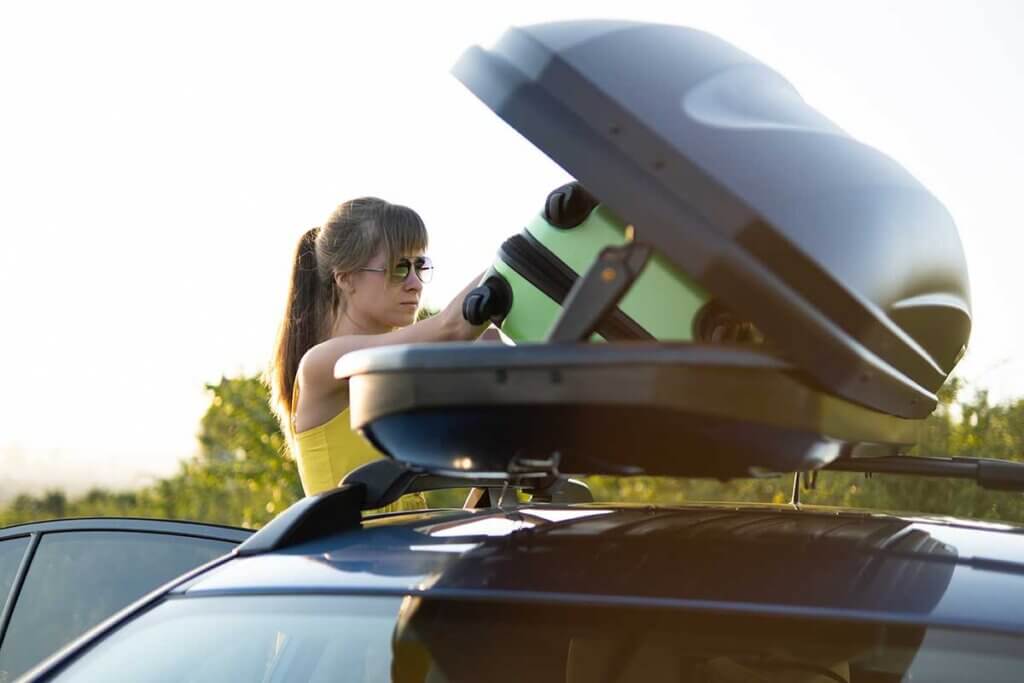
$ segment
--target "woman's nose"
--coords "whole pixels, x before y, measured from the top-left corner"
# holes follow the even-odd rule
[[[422,290],[423,284],[413,269],[412,268],[402,284],[407,291],[417,291]]]

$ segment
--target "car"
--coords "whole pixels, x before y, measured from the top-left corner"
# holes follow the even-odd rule
[[[229,552],[252,534],[252,530],[182,521],[120,518],[79,518],[14,525],[0,529],[0,681],[11,681],[68,642],[138,598],[179,575]]]
[[[463,308],[467,319],[492,322],[524,343],[379,347],[347,354],[334,371],[349,382],[351,423],[388,457],[352,471],[332,490],[302,499],[228,553],[161,586],[99,624],[26,674],[24,681],[132,680],[395,681],[943,681],[1020,679],[1024,627],[1024,536],[1021,527],[940,517],[813,507],[800,502],[801,483],[823,470],[967,478],[988,489],[1024,491],[1024,464],[994,460],[911,456],[906,452],[967,345],[971,320],[966,268],[955,224],[938,201],[893,160],[858,142],[809,107],[781,76],[713,36],[686,29],[626,22],[566,22],[509,30],[492,49],[470,48],[454,72],[482,101],[580,181],[554,193],[520,239],[506,246]],[[793,498],[786,504],[635,505],[593,500],[586,475],[733,478],[794,475]],[[463,507],[373,514],[404,494],[470,487]],[[580,241],[594,229],[610,236],[581,258]]]
[[[1024,536],[1017,527],[954,520],[784,505],[689,505],[666,507],[500,500],[478,507],[359,516],[368,486],[352,483],[299,502],[230,553],[144,597],[29,674],[25,681],[134,680],[395,681],[780,681],[1019,680],[1024,650]],[[433,488],[430,476],[416,479]]]

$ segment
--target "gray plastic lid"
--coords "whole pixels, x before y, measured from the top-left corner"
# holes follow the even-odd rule
[[[754,322],[787,356],[827,391],[883,412],[916,419],[934,409],[936,393],[966,348],[971,322],[966,264],[956,227],[944,207],[894,160],[852,138],[804,102],[789,82],[745,53],[706,33],[681,27],[610,21],[574,21],[509,29],[492,49],[473,47],[465,52],[452,72],[491,109],[576,178],[610,208],[635,226],[638,240],[654,246],[734,311]]]

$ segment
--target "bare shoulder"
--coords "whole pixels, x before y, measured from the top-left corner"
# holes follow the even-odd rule
[[[347,381],[333,379],[333,364],[327,364],[322,354],[311,354],[311,348],[300,361],[295,381],[298,387],[298,402],[293,408],[294,431],[300,433],[324,423],[334,417],[348,406],[348,392]]]
[[[350,337],[336,337],[320,343],[309,349],[300,359],[296,379],[300,386],[300,391],[305,392],[310,398],[317,398],[332,394],[347,388],[347,382],[341,381],[334,378],[334,366],[338,359],[347,353],[358,348],[358,344],[353,344]]]

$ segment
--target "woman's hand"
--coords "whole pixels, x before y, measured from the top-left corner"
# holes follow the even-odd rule
[[[473,325],[467,321],[463,315],[463,303],[468,293],[478,286],[483,277],[484,273],[479,273],[463,289],[439,314],[442,318],[445,338],[454,341],[467,341],[476,339],[490,325],[489,320],[480,325]]]

